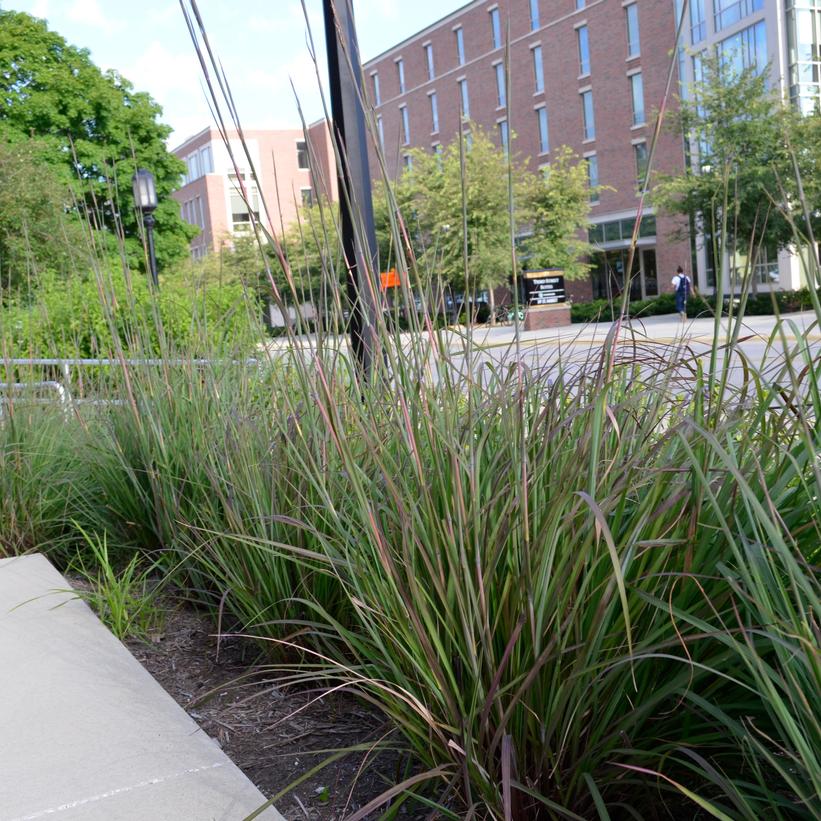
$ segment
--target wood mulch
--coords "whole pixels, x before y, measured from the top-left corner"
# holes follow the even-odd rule
[[[218,645],[213,624],[208,616],[185,604],[169,609],[161,629],[147,640],[127,639],[126,646],[162,686],[221,747],[269,799],[339,750],[359,744],[374,744],[390,732],[383,716],[350,694],[338,693],[319,698],[317,691],[282,690],[265,673],[259,647],[246,639],[223,636]],[[389,751],[375,751],[371,754],[356,752],[337,759],[275,801],[275,806],[288,821],[340,821],[407,776],[408,757]],[[413,818],[417,808],[402,807],[400,817]],[[369,817],[380,817],[378,810]]]

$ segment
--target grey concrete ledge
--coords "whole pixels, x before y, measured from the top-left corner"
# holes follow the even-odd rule
[[[241,821],[265,802],[264,796],[100,622],[89,608],[65,590],[70,586],[42,555],[0,560],[0,821]],[[283,821],[276,811],[270,808],[258,817],[264,821]]]

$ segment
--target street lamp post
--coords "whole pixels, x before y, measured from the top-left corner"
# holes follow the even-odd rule
[[[349,273],[348,292],[351,303],[351,340],[354,353],[365,377],[369,377],[373,368],[376,344],[376,325],[377,307],[368,274],[374,263],[376,245],[368,157],[366,125],[362,104],[361,71],[351,0],[323,0],[332,120],[340,155],[338,172],[342,246]]]
[[[154,175],[146,169],[140,167],[135,173],[132,180],[133,191],[136,208],[140,211],[146,231],[148,249],[149,269],[152,284],[155,289],[159,289],[153,232],[155,221],[153,214],[158,204]]]

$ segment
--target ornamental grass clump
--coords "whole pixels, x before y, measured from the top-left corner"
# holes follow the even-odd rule
[[[747,264],[729,318],[715,317],[713,344],[654,342],[627,320],[627,295],[606,338],[597,346],[571,339],[527,348],[517,318],[509,347],[482,346],[470,330],[440,328],[436,253],[415,259],[402,209],[384,185],[391,227],[390,260],[402,285],[390,312],[374,317],[374,367],[359,369],[344,336],[350,305],[340,284],[339,242],[325,242],[319,288],[327,313],[309,336],[299,317],[277,342],[250,353],[204,335],[190,349],[176,348],[158,328],[146,329],[145,352],[159,339],[162,356],[152,366],[127,361],[120,336],[109,318],[115,367],[82,394],[116,401],[38,416],[25,428],[11,414],[0,419],[7,532],[6,553],[33,548],[55,535],[87,533],[101,563],[125,568],[135,580],[146,567],[213,612],[217,632],[236,631],[255,637],[267,649],[271,676],[280,686],[354,692],[383,713],[392,727],[383,745],[406,750],[412,764],[383,795],[347,816],[349,821],[419,809],[433,817],[522,821],[635,818],[812,819],[821,815],[821,695],[819,555],[821,540],[821,364],[817,343],[819,270],[813,259],[803,260],[816,320],[807,328],[781,318],[755,358],[743,317],[754,272]],[[301,261],[252,220],[269,271],[272,297],[284,313],[301,298],[293,271]],[[808,219],[795,226],[795,245],[815,245]],[[337,237],[331,213],[328,224],[304,226],[317,238]],[[140,331],[134,330],[127,349],[139,359]],[[370,270],[366,285],[379,294],[379,270]],[[40,491],[50,470],[59,481],[47,495]],[[508,202],[511,236],[515,235],[513,202]],[[195,38],[201,17],[188,18]],[[511,241],[511,272],[519,270]]]

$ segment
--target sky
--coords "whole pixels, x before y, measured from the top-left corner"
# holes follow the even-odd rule
[[[201,73],[178,0],[0,0],[0,8],[26,12],[47,20],[50,27],[75,46],[88,48],[95,63],[103,69],[115,68],[139,90],[146,91],[163,107],[163,121],[175,129],[168,142],[171,148],[213,122],[201,80]],[[300,121],[292,82],[308,123],[320,117],[323,111],[308,42],[308,33],[301,0],[197,0],[209,37],[227,75],[244,128],[299,128]],[[368,59],[465,4],[465,0],[354,0],[361,57]],[[304,0],[324,84],[326,76],[322,0]]]

